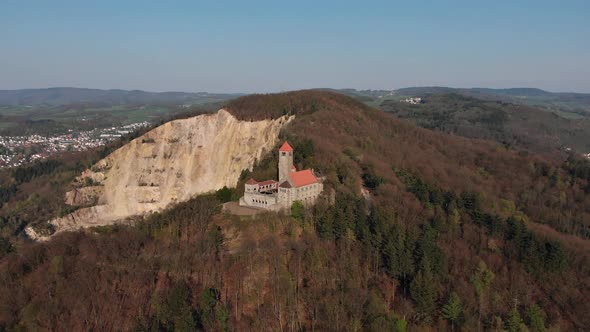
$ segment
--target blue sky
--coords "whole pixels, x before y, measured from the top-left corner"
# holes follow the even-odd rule
[[[537,87],[553,91],[590,92],[590,1],[502,1],[238,1],[60,1],[2,0],[0,4],[0,89],[30,88],[60,86],[136,89],[160,91],[267,92],[319,87],[371,89],[387,89],[414,86],[437,85],[459,87]]]

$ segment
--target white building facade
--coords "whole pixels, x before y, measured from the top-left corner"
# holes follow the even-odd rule
[[[289,209],[294,201],[299,201],[308,206],[314,204],[323,190],[323,185],[312,169],[306,169],[298,172],[293,164],[293,149],[286,141],[279,150],[279,158],[278,169],[279,181],[269,180],[258,182],[253,179],[249,179],[245,184],[244,196],[239,201],[240,206],[244,206],[267,209],[277,211],[283,209]]]

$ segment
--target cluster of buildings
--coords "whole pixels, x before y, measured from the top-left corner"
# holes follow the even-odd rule
[[[313,169],[297,170],[293,163],[293,149],[287,141],[279,148],[278,177],[278,181],[271,179],[259,182],[251,178],[245,184],[244,196],[240,198],[239,205],[243,206],[259,208],[277,211],[283,209],[289,209],[295,201],[299,201],[307,206],[314,204],[321,193],[323,189],[322,179],[317,177]]]
[[[586,159],[590,160],[590,153],[581,153],[581,157],[585,158]],[[573,152],[573,149],[569,147],[564,147],[563,150],[570,153]]]
[[[149,122],[140,122],[119,127],[101,128],[96,128],[89,131],[82,131],[76,132],[72,130],[65,134],[61,134],[52,136],[30,135],[26,136],[0,136],[0,168],[16,167],[36,160],[45,158],[57,153],[65,151],[82,151],[98,147],[132,132],[143,127],[150,126]]]
[[[400,101],[405,102],[411,104],[420,104],[422,102],[422,98],[418,97],[411,97],[409,98],[403,99]]]

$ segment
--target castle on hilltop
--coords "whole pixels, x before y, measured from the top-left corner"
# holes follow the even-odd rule
[[[317,177],[312,169],[307,169],[298,171],[293,164],[293,148],[286,142],[279,148],[278,177],[278,181],[270,180],[259,182],[251,178],[245,184],[244,196],[240,198],[239,205],[242,206],[262,208],[275,211],[290,208],[295,201],[299,201],[307,206],[312,204],[316,201],[323,189],[322,181]]]

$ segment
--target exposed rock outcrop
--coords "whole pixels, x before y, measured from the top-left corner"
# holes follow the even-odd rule
[[[83,206],[94,205],[98,203],[98,198],[102,196],[104,186],[90,186],[86,187],[76,188],[66,193],[64,202],[68,205],[75,206]]]
[[[238,120],[225,110],[221,110],[214,114],[172,121],[154,129],[117,150],[77,178],[76,182],[79,187],[67,194],[65,199],[68,204],[75,205],[97,204],[94,206],[81,208],[66,216],[49,221],[56,227],[56,232],[94,226],[111,224],[130,216],[139,215],[162,210],[171,204],[187,200],[196,195],[213,191],[225,186],[232,187],[236,185],[240,174],[244,169],[252,169],[255,162],[276,145],[281,128],[293,118],[285,116],[278,119],[248,122]]]

